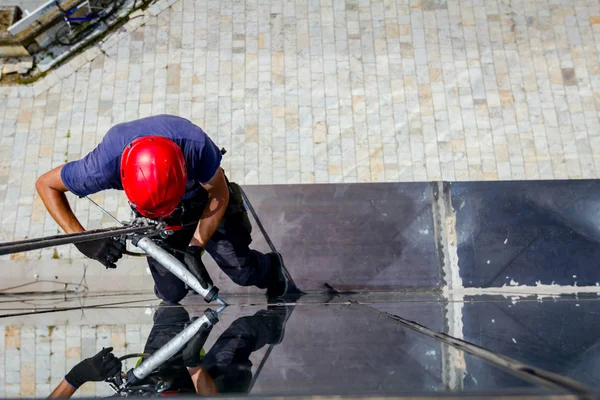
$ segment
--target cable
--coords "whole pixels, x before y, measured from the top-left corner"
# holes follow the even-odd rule
[[[156,228],[152,226],[126,226],[122,227],[115,227],[86,231],[78,233],[57,235],[46,237],[10,242],[0,243],[0,255],[5,255],[15,253],[28,251],[61,245],[79,243],[87,241],[105,239],[117,236],[147,231],[152,232],[156,232]]]
[[[127,354],[118,358],[121,362],[122,361],[133,358],[140,357],[147,357],[151,354],[145,353],[129,353],[131,354]]]
[[[83,291],[87,291],[89,287],[77,283],[48,280],[35,280],[23,284],[11,287],[0,289],[0,296],[16,296],[38,294],[66,294],[77,293],[78,289],[68,290],[67,289],[70,285],[72,286],[79,287],[83,286]],[[59,290],[38,291],[18,292],[8,292],[6,291],[11,290],[32,285],[37,283],[50,283],[55,284],[64,285],[64,288]]]
[[[240,192],[247,207],[254,219],[261,232],[272,252],[277,252],[275,247],[262,223],[250,201],[248,197],[242,187],[238,185]],[[270,344],[255,373],[252,380],[248,390],[248,394],[251,391],[255,384],[262,369],[263,368],[275,345],[276,344]],[[282,263],[282,269],[291,283],[295,285],[292,280],[291,276],[284,265]]]
[[[17,313],[12,313],[0,314],[0,318],[15,317],[30,315],[34,315],[50,313],[80,310],[103,308],[113,308],[114,306],[118,306],[128,304],[144,302],[153,301],[156,299],[154,298],[149,298],[147,299],[127,301],[102,304],[87,306],[78,306],[58,308],[49,309],[38,311],[23,312]]]
[[[243,197],[245,203],[262,233],[264,237],[272,252],[277,252],[274,245],[266,231],[256,212],[250,202],[248,197],[242,187],[238,185],[238,186]]]
[[[108,216],[120,225],[125,226],[125,224],[119,220],[105,209],[93,200],[88,196],[85,196],[88,200],[100,209],[104,214]]]

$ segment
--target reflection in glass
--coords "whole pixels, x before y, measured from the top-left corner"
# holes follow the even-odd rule
[[[164,349],[188,331],[196,321],[182,305],[163,301],[155,311],[153,319],[154,323],[144,347],[143,353],[134,353],[115,358],[111,348],[104,349],[93,357],[84,360],[71,369],[59,386],[54,391],[50,397],[69,397],[82,385],[87,382],[106,380],[118,394],[125,395],[152,396],[160,394],[176,394],[193,393],[206,394],[229,393],[246,393],[251,389],[253,382],[252,363],[249,358],[251,354],[267,345],[275,345],[281,343],[284,333],[284,325],[294,306],[272,305],[249,316],[243,316],[234,320],[224,332],[220,334],[210,349],[206,350],[204,346],[212,330],[212,326],[205,323],[192,335],[188,335],[177,353],[161,364],[146,377],[136,380],[133,373],[154,354]],[[121,362],[131,358],[137,358],[135,368],[129,371],[121,371]]]

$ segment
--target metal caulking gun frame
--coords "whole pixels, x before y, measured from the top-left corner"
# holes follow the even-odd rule
[[[227,305],[218,295],[218,288],[207,283],[207,288],[203,287],[199,281],[179,260],[148,237],[133,237],[132,243],[153,258],[160,264],[176,276],[196,292],[202,296],[206,302],[216,301],[223,306]]]
[[[216,312],[209,308],[205,311],[203,316],[197,319],[172,339],[146,359],[138,366],[128,371],[124,381],[120,379],[114,382],[119,391],[127,388],[144,379],[178,352],[197,334],[204,324],[214,325],[219,321],[218,316],[228,306],[218,295],[218,288],[207,283],[204,288],[197,278],[179,260],[148,237],[142,236],[133,236],[132,243],[141,249],[203,297],[206,302],[217,301],[221,306]]]
[[[205,323],[209,326],[214,325],[219,321],[218,316],[227,306],[223,305],[215,312],[209,308],[205,311],[203,316],[195,320],[182,331],[146,359],[138,366],[128,371],[124,381],[116,382],[115,383],[119,391],[131,386],[147,377],[160,366],[166,362],[184,347],[200,330]]]

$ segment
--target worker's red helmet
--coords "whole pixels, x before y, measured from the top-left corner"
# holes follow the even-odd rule
[[[143,216],[154,219],[169,216],[177,207],[185,192],[187,175],[185,159],[181,149],[177,144],[168,138],[157,136],[146,136],[134,140],[128,144],[122,154],[120,170],[123,188],[132,206]]]

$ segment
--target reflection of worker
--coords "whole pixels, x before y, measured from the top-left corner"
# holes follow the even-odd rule
[[[175,394],[194,393],[205,394],[228,393],[243,393],[248,391],[252,379],[250,355],[267,344],[278,344],[283,340],[285,324],[291,312],[291,307],[279,305],[260,310],[255,315],[238,318],[221,334],[208,353],[204,352],[203,347],[213,327],[204,324],[196,335],[187,343],[185,347],[157,369],[147,380],[157,377],[168,386],[164,394]],[[80,386],[87,382],[98,382],[114,376],[121,371],[122,363],[112,353],[112,347],[104,349],[94,356],[84,360],[75,366],[51,394],[50,398],[71,397]],[[146,357],[158,350],[183,330],[190,321],[189,315],[183,306],[163,301],[154,315],[154,324],[146,343],[144,350]]]
[[[70,398],[80,386],[88,382],[97,382],[102,381],[117,374],[121,370],[122,364],[120,360],[115,357],[112,353],[113,347],[108,348],[104,348],[94,356],[84,360],[71,369],[61,382],[49,396],[51,398]]]
[[[196,366],[188,371],[184,359],[195,353],[199,355],[212,327],[207,328],[204,324],[201,329],[187,344],[185,348],[159,367],[156,375],[169,385],[167,391],[179,393],[195,393],[198,389],[200,393],[214,393],[214,386],[205,372]],[[145,355],[151,355],[182,331],[190,321],[189,315],[183,306],[175,303],[161,302],[153,317],[154,323],[144,348]]]
[[[205,356],[203,347],[212,328],[202,328],[183,350],[160,367],[156,375],[169,384],[168,392],[196,392],[202,394],[245,392],[249,389],[252,376],[251,371],[252,364],[249,360],[250,354],[268,344],[276,344],[282,342],[286,320],[291,310],[286,306],[271,306],[266,310],[260,310],[255,315],[238,318],[222,333]],[[154,323],[143,353],[152,354],[179,333],[190,320],[187,312],[181,305],[162,302],[154,316]]]
[[[279,344],[283,339],[286,321],[292,310],[287,306],[279,305],[277,306],[270,306],[266,309],[260,310],[252,316],[245,316],[237,319],[221,334],[201,362],[204,370],[213,380],[217,389],[221,393],[245,393],[249,391],[252,379],[250,354],[269,344]]]
[[[284,272],[282,259],[279,253],[263,254],[249,248],[251,240],[249,223],[237,185],[228,183],[220,165],[222,154],[203,130],[185,119],[169,115],[159,115],[116,125],[110,129],[98,147],[82,159],[58,167],[42,175],[36,183],[36,188],[48,211],[66,233],[83,232],[84,228],[73,213],[63,192],[69,191],[81,197],[108,189],[124,190],[132,207],[138,215],[154,219],[161,219],[171,224],[185,220],[197,224],[178,231],[165,240],[166,245],[182,250],[199,261],[204,248],[228,276],[239,285],[266,288],[268,296],[282,296],[288,291],[288,281]],[[185,284],[152,259],[148,259],[155,284],[155,293],[159,298],[174,302],[181,300],[188,293]],[[125,248],[111,238],[80,243],[74,245],[85,255],[100,262],[108,268],[114,268]]]

